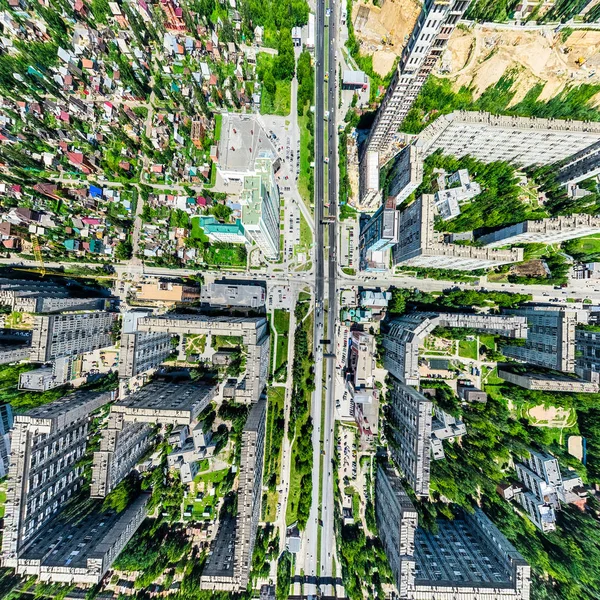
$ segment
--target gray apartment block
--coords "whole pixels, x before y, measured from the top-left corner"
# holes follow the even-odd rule
[[[385,155],[389,153],[398,134],[401,125],[417,97],[428,76],[446,47],[450,35],[469,4],[469,0],[453,0],[446,2],[435,0],[426,0],[408,41],[402,53],[399,63],[377,113],[365,146],[365,150],[379,152]]]
[[[419,348],[426,336],[430,334],[437,325],[437,313],[411,313],[391,322],[388,332],[383,338],[384,356],[384,366],[396,379],[408,385],[418,385],[420,379],[419,374],[418,356]]]
[[[561,164],[558,170],[557,179],[564,185],[569,185],[576,184],[584,180],[600,174],[600,142],[597,142],[572,156]]]
[[[600,390],[598,382],[587,381],[573,376],[555,372],[542,373],[533,371],[520,373],[498,367],[498,377],[508,382],[530,390],[561,392],[596,393]],[[577,365],[581,361],[577,358]]]
[[[102,511],[100,503],[94,503],[90,512],[82,518],[72,519],[64,518],[60,515],[49,524],[42,534],[38,536],[26,550],[17,567],[17,573],[28,576],[35,575],[42,581],[67,583],[96,584],[100,582],[114,561],[146,517],[146,506],[149,499],[149,493],[139,496],[127,509],[120,513]],[[81,509],[89,508],[84,504]]]
[[[474,112],[456,111],[447,115],[440,116],[420,134],[416,144],[426,157],[441,148],[444,153],[460,157],[469,155],[487,163],[495,161],[506,161],[519,166],[544,165],[564,160],[596,143],[600,140],[600,123],[492,115],[486,112]]]
[[[74,298],[67,287],[47,281],[18,280],[6,278],[0,278],[0,305],[9,305],[13,311],[36,313],[55,313],[68,310],[72,311],[85,310],[104,310],[106,303],[106,298]]]
[[[55,360],[51,366],[44,367],[22,373],[19,378],[19,389],[24,389],[38,391],[46,391],[63,385],[70,381],[73,365],[73,357],[63,357]]]
[[[480,248],[440,242],[440,234],[434,231],[434,222],[435,212],[433,195],[427,194],[422,196],[400,213],[399,229],[402,233],[399,242],[393,247],[393,263],[409,266],[464,270],[472,270],[516,262],[523,261],[523,249],[517,248],[506,250],[499,250],[487,248]]]
[[[238,512],[234,524],[231,519],[221,523],[219,532],[215,541],[213,554],[209,556],[200,581],[201,589],[233,591],[245,590],[249,581],[252,557],[261,510],[263,465],[266,417],[266,400],[263,398],[251,408],[242,435],[241,463],[239,473],[238,498],[237,502]],[[234,545],[229,545],[232,540]],[[230,547],[234,548],[232,553]]]
[[[586,330],[581,328],[576,328],[575,336],[576,352],[576,360],[575,371],[579,376],[588,381],[598,384],[600,383],[600,329],[598,332]]]
[[[388,197],[393,197],[397,205],[401,204],[410,194],[416,190],[423,180],[423,163],[418,148],[414,145],[408,145],[393,158],[393,165],[389,174],[389,186],[387,192]]]
[[[170,355],[173,349],[171,345],[171,335],[167,333],[149,333],[137,332],[125,333],[121,333],[121,342],[119,356],[119,364],[118,369],[119,377],[124,378],[132,377],[156,368]]]
[[[17,362],[29,359],[30,352],[31,336],[31,332],[23,332],[24,335],[19,335],[3,334],[1,329],[0,331],[0,364],[8,364],[13,362]]]
[[[215,282],[211,284],[203,285],[201,291],[200,301],[205,304],[216,307],[225,307],[248,308],[258,309],[264,306],[266,301],[266,291],[264,287],[257,285],[250,285],[232,284]]]
[[[428,398],[414,388],[403,384],[392,378],[389,388],[390,400],[388,417],[389,421],[388,441],[392,457],[418,496],[428,496],[429,492],[432,421],[432,414],[433,404]]]
[[[69,314],[65,314],[35,317],[30,359],[35,362],[48,362],[57,358],[88,352],[113,345],[111,334],[112,327],[118,317],[117,313],[100,311]]]
[[[138,330],[155,333],[159,332],[182,335],[209,335],[240,336],[247,351],[246,372],[236,386],[235,393],[236,400],[241,402],[254,403],[258,401],[265,387],[269,370],[270,352],[268,324],[265,317],[226,317],[220,316],[171,314],[163,316],[146,317],[138,321]]]
[[[575,345],[576,325],[580,322],[587,322],[587,311],[566,310],[556,307],[544,307],[537,306],[507,310],[510,314],[526,317],[528,325],[527,339],[524,346],[516,346],[508,345],[503,348],[503,355],[530,364],[547,368],[571,373],[575,371]]]
[[[10,404],[0,404],[0,477],[5,477],[8,472],[10,464],[10,431],[13,425],[13,412]]]
[[[77,462],[84,454],[87,442],[88,418],[91,413],[110,401],[112,394],[80,391],[34,409],[23,415],[15,415],[11,441],[12,451],[8,478],[5,523],[2,544],[2,566],[17,567],[23,552],[40,532],[44,532],[49,521],[81,487],[82,467],[77,467]]]
[[[476,239],[487,247],[497,247],[521,243],[556,243],[597,233],[600,231],[600,217],[586,214],[577,214],[566,216],[562,216],[531,221],[526,221],[505,227]]]
[[[527,334],[527,319],[523,316],[476,314],[430,313],[418,312],[405,315],[391,322],[388,331],[383,337],[384,357],[384,367],[395,377],[400,381],[409,385],[418,385],[419,381],[418,358],[419,347],[423,344],[424,339],[437,327],[468,328],[480,330],[513,338],[525,338]]]
[[[152,382],[135,393],[111,406],[108,425],[102,435],[100,451],[94,453],[92,472],[91,497],[105,497],[130,471],[143,455],[152,443],[152,424],[190,425],[214,398],[217,390],[216,386],[193,382],[179,384],[160,382]]]
[[[378,466],[376,481],[376,517],[383,546],[393,572],[400,600],[411,600],[530,600],[530,568],[523,558],[479,508],[472,515],[464,513],[453,521],[438,519],[438,531],[435,535],[419,527],[417,512],[391,465]]]

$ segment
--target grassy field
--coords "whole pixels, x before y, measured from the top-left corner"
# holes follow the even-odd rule
[[[572,241],[571,244],[576,251],[585,254],[595,254],[600,253],[600,234],[594,234],[594,235],[587,237],[580,238]]]
[[[191,237],[195,239],[199,239],[203,242],[209,242],[209,238],[205,235],[203,230],[200,226],[200,217],[196,217],[191,219],[191,225],[192,223],[191,232]]]
[[[206,335],[196,334],[191,334],[186,337],[186,356],[189,356],[193,354],[200,354],[204,353],[206,345]]]
[[[473,341],[459,340],[459,356],[470,359],[477,360],[477,342]]]
[[[244,247],[240,245],[232,244],[231,247],[223,247],[209,246],[204,252],[203,258],[207,264],[216,266],[241,267],[246,267],[246,251]]]
[[[496,348],[495,338],[493,335],[485,334],[480,334],[479,337],[480,344],[484,345],[489,348],[493,350],[497,349]]]
[[[275,372],[287,361],[288,351],[289,327],[290,315],[288,311],[281,309],[275,309],[274,312],[273,326],[277,333],[276,362],[275,360],[274,371]]]
[[[211,339],[211,346],[214,348],[235,348],[241,346],[243,342],[243,338],[240,336],[235,336],[213,335]]]
[[[298,123],[300,130],[300,172],[298,182],[298,190],[308,207],[313,203],[313,199],[309,193],[309,180],[311,176],[310,155],[310,147],[314,144],[313,137],[307,127],[308,120],[312,118],[312,114],[307,107],[304,115],[298,118]]]
[[[263,85],[261,97],[260,113],[264,115],[273,114],[271,115],[285,116],[289,115],[291,103],[291,81],[276,81],[276,90],[274,96],[269,93]]]
[[[222,116],[219,112],[215,116],[215,122],[214,137],[215,141],[219,141],[220,140],[221,132],[222,120]]]
[[[6,494],[4,491],[0,491],[0,519],[4,517],[5,511]]]
[[[202,474],[202,473],[196,475],[193,482],[198,483],[202,482],[205,483],[214,483],[212,484],[220,483],[227,475],[230,469],[226,468],[218,471],[213,471],[206,473]]]

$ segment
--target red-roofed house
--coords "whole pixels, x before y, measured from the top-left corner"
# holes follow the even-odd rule
[[[74,152],[70,151],[66,153],[66,154],[69,161],[72,165],[82,171],[83,173],[88,174],[95,172],[96,168],[81,152]]]

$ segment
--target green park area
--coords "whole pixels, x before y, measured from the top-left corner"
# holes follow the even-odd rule
[[[289,438],[293,440],[291,462],[290,483],[286,516],[286,524],[297,522],[300,529],[304,529],[310,511],[312,491],[312,431],[313,427],[310,417],[310,402],[311,394],[314,389],[314,381],[311,344],[313,321],[312,313],[305,320],[311,305],[307,302],[298,302],[295,311],[297,325],[295,333],[294,361],[292,369],[293,387],[288,434]]]
[[[273,366],[273,372],[276,373],[286,365],[288,356],[289,323],[290,319],[289,311],[281,309],[275,309],[273,315],[273,327],[276,333],[275,363]]]
[[[201,355],[204,353],[206,345],[206,335],[202,334],[191,334],[186,336],[186,348],[185,346],[186,357],[189,362],[191,355]]]
[[[216,242],[204,250],[204,261],[210,266],[233,267],[245,267],[247,260],[247,252],[244,244],[233,244],[221,242]]]
[[[461,357],[474,360],[477,360],[477,347],[478,345],[477,340],[460,340],[459,345],[458,352]]]
[[[285,387],[268,387],[268,404],[265,445],[264,472],[263,482],[268,489],[263,496],[263,521],[272,522],[276,519],[276,507],[278,495],[276,489],[280,481],[283,437],[285,433],[284,429],[285,425],[284,415]]]

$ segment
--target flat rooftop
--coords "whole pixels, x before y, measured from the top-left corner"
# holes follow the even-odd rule
[[[201,578],[224,577],[233,578],[234,574],[234,561],[236,534],[236,525],[237,519],[233,517],[225,517],[220,523],[218,532],[211,549],[213,553],[208,556]]]
[[[224,114],[222,118],[221,137],[219,144],[218,168],[225,172],[235,172],[244,173],[253,169],[255,159],[261,157],[276,158],[275,148],[268,134],[259,123],[255,115],[229,114]]]
[[[511,576],[503,564],[498,561],[495,554],[483,540],[464,519],[458,518],[451,521],[443,519],[438,520],[438,533],[434,534],[419,527],[415,534],[415,553],[416,567],[415,582],[418,586],[424,582],[434,582],[446,585],[450,583],[458,584],[477,583],[500,586],[510,582]]]

